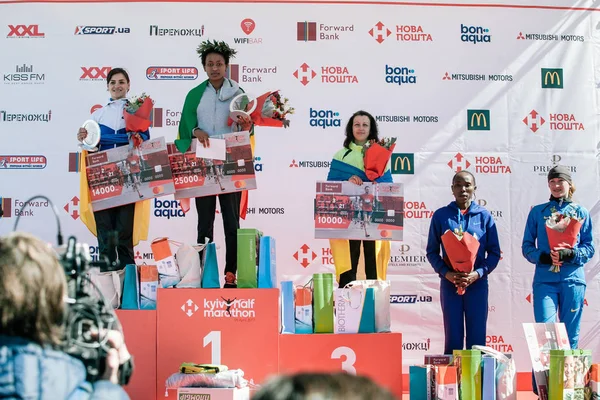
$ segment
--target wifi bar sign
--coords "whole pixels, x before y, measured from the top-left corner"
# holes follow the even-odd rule
[[[250,18],[247,18],[241,21],[240,26],[243,32],[248,36],[250,36],[253,32],[255,30],[256,24],[254,20]],[[234,38],[234,43],[239,44],[262,44],[262,38],[251,37],[243,37],[241,38]]]

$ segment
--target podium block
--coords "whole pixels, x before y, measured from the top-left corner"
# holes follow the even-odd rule
[[[380,385],[387,388],[398,398],[402,398],[402,335],[398,333],[381,333],[377,334],[285,334],[279,335],[279,373],[284,374],[303,372],[335,372],[344,371],[354,374],[368,376]]]
[[[131,399],[156,399],[156,378],[157,368],[156,358],[157,350],[156,346],[157,330],[157,312],[154,310],[116,310],[116,313],[122,326],[128,350],[134,358],[134,372],[129,384],[124,388],[129,395]]]
[[[242,369],[247,380],[253,379],[255,383],[260,383],[270,376],[278,373],[279,289],[161,289],[157,293],[157,367],[156,398],[165,398],[165,381],[172,374],[178,372],[180,364],[184,362],[221,364],[226,365],[231,369]]]

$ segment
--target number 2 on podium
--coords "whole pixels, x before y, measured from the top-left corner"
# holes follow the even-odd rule
[[[356,361],[356,354],[351,348],[344,346],[336,348],[331,355],[331,359],[341,359],[342,355],[346,359],[341,363],[342,369],[348,373],[353,374],[357,374],[354,364]]]
[[[211,350],[211,364],[221,365],[221,331],[212,331],[206,335],[203,340],[203,347],[205,347],[212,343]]]

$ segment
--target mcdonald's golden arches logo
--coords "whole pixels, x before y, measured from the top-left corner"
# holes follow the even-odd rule
[[[490,118],[490,110],[467,110],[467,130],[490,130],[491,121]]]
[[[391,160],[391,174],[414,174],[414,153],[393,153]]]
[[[542,68],[541,71],[541,77],[542,81],[541,84],[542,88],[546,88],[563,89],[564,82],[563,77],[563,68],[556,68],[552,69]]]

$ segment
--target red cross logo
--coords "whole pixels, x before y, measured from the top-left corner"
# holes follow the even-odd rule
[[[111,69],[111,67],[80,67],[83,72],[80,78],[81,79],[106,79],[108,73]]]
[[[79,208],[78,206],[79,202],[79,198],[76,196],[74,196],[69,203],[67,203],[64,207],[65,211],[76,221],[79,217]]]
[[[299,166],[294,159],[293,161],[292,159],[292,163],[288,166],[290,167],[294,167],[298,168]]]
[[[523,32],[519,32],[519,34],[517,38],[517,40],[525,40],[525,38],[522,33]]]
[[[540,115],[534,110],[532,110],[523,120],[523,121],[535,134],[537,131],[545,122],[544,118]]]
[[[448,166],[456,172],[458,172],[469,168],[471,164],[470,163],[462,154],[458,153],[454,156],[454,158],[448,162]]]
[[[190,299],[189,299],[181,306],[181,310],[189,317],[190,317],[200,308]]]
[[[313,251],[310,249],[308,245],[304,244],[300,249],[300,250],[294,253],[294,257],[305,269],[313,261],[317,258],[317,254]]]
[[[374,27],[369,30],[369,34],[379,43],[381,44],[386,38],[390,36],[392,32],[388,29],[385,26],[380,20]]]
[[[452,79],[448,72],[447,71],[443,77],[443,80],[452,80]]]
[[[311,69],[306,63],[303,63],[293,74],[305,87],[310,81],[311,80],[317,76],[316,72]]]

